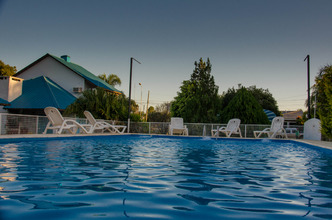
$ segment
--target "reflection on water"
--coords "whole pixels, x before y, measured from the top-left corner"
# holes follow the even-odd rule
[[[286,142],[280,143],[272,141],[266,143],[251,141],[173,138],[153,138],[145,136],[108,137],[76,139],[0,144],[0,219],[22,219],[27,218],[42,219],[46,216],[50,219],[68,218],[75,219],[88,219],[97,217],[147,219],[219,219],[223,218],[232,219],[244,218],[249,219],[312,218],[331,219],[332,215],[330,211],[332,207],[332,160],[330,156],[316,150]]]

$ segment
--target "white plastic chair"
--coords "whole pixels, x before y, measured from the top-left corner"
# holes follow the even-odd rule
[[[92,126],[92,130],[91,133],[92,133],[99,130],[103,133],[106,129],[107,130],[112,133],[118,133],[122,134],[126,130],[127,126],[113,125],[108,123],[104,121],[97,121],[89,111],[84,111],[84,114],[87,119]]]
[[[272,120],[271,127],[269,128],[265,128],[264,130],[260,131],[254,131],[254,134],[255,138],[261,138],[259,137],[263,134],[267,134],[268,138],[274,138],[278,136],[278,135],[282,137],[289,138],[287,137],[287,133],[286,131],[283,127],[284,123],[284,118],[282,117],[276,117]]]
[[[54,107],[45,107],[44,111],[49,120],[49,121],[43,133],[43,134],[47,134],[47,130],[54,130],[57,134],[61,134],[63,130],[64,131],[66,130],[68,131],[72,134],[76,134],[79,128],[83,133],[90,133],[91,131],[92,126],[90,125],[85,124],[81,124],[71,119],[64,119],[58,109]]]
[[[176,117],[172,117],[171,120],[171,124],[169,126],[169,134],[172,135],[177,134],[184,135],[188,136],[188,130],[186,126],[187,125],[183,125],[183,118]]]
[[[211,131],[212,137],[220,136],[219,135],[219,133],[223,133],[227,136],[225,137],[231,137],[232,134],[238,134],[242,139],[241,129],[240,131],[240,126],[241,120],[236,118],[229,120],[229,121],[226,127],[222,127],[218,129],[212,129]]]

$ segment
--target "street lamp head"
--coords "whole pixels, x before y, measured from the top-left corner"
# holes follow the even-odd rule
[[[139,61],[132,57],[131,56],[131,61],[134,60],[138,63],[141,64]]]

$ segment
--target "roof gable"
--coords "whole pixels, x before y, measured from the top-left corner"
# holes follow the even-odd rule
[[[41,76],[34,79],[24,80],[23,83],[22,95],[12,101],[10,106],[5,107],[5,109],[43,109],[49,106],[55,107],[59,109],[64,109],[77,99],[67,91],[47,77]]]

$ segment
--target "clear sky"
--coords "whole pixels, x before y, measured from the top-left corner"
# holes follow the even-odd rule
[[[128,96],[129,86],[130,57],[134,57],[143,64],[133,63],[133,74],[132,98],[141,103],[141,84],[144,104],[146,103],[148,90],[150,90],[150,104],[154,105],[173,100],[179,90],[183,80],[188,80],[194,68],[194,62],[201,58],[205,60],[209,57],[212,64],[212,74],[221,94],[229,88],[233,87],[237,88],[239,83],[245,86],[255,85],[259,88],[268,89],[277,101],[280,110],[288,110],[305,109],[304,103],[307,96],[307,68],[304,59],[308,53],[311,57],[311,86],[319,69],[325,65],[332,64],[332,0],[326,0],[164,0],[43,0],[0,0],[0,59],[6,63],[21,69],[47,53],[58,56],[69,55],[72,62],[80,65],[96,75],[104,73],[118,75],[122,81],[122,85],[117,87]]]

